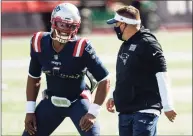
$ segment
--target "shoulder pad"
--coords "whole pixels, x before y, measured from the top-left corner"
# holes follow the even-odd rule
[[[44,32],[38,32],[34,34],[32,38],[32,47],[35,52],[41,52],[41,40],[43,36]]]
[[[77,40],[74,48],[73,56],[76,57],[81,57],[84,51],[86,44],[86,42],[89,40],[85,38],[81,38]]]

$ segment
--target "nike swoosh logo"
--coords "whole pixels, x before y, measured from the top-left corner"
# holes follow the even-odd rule
[[[154,54],[153,52],[153,56],[155,56],[158,52],[157,50]]]

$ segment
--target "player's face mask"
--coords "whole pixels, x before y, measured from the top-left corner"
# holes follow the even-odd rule
[[[80,24],[72,22],[65,21],[57,18],[54,18],[52,22],[53,22],[52,27],[52,28],[55,32],[55,36],[56,34],[55,38],[51,38],[58,41],[61,43],[64,43],[72,39],[76,34],[78,30]]]
[[[126,29],[124,28],[122,33],[120,26],[122,25],[121,23],[119,26],[115,26],[114,29],[117,35],[118,39],[124,41],[122,38],[124,30]],[[126,26],[125,25],[125,27],[126,27]]]

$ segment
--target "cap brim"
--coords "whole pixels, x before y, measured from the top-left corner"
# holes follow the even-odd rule
[[[107,19],[107,24],[113,24],[119,22],[113,18],[108,20]]]

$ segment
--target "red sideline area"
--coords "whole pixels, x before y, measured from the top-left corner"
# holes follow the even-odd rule
[[[54,7],[60,3],[64,2],[59,0],[51,1],[42,1],[38,0],[36,1],[2,1],[2,13],[17,12],[38,12],[43,12],[52,11]],[[160,30],[169,31],[180,31],[191,30],[192,32],[192,25],[182,25],[179,24],[175,25],[162,25],[160,28]],[[4,32],[2,34],[3,38],[5,36],[26,36],[31,35],[34,33],[36,33],[36,31],[32,31],[26,30],[26,31]],[[109,34],[113,32],[113,29],[109,28],[93,28],[93,33],[104,34]],[[79,0],[72,0],[70,1],[65,1],[73,4],[77,6],[81,3],[80,2]],[[110,7],[113,7],[113,2],[108,1],[107,5]]]
[[[57,1],[40,1],[36,0],[38,1],[2,1],[2,13],[14,12],[12,11],[17,12],[45,12],[52,11],[55,6],[63,2],[63,1],[55,0]],[[77,6],[80,4],[80,1],[73,0],[71,1],[64,1],[66,2],[72,3],[73,4]]]

